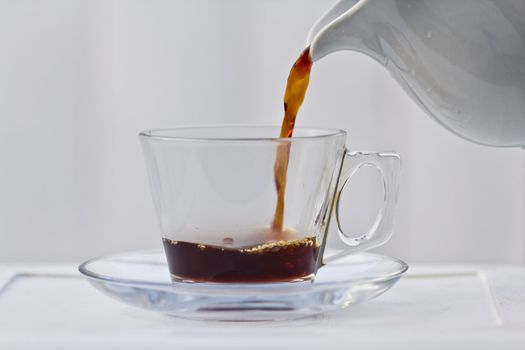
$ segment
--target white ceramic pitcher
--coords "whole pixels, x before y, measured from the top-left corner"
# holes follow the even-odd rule
[[[474,142],[487,145],[505,147],[518,146],[525,147],[525,0],[339,0],[313,27],[308,38],[312,60],[316,61],[333,52],[341,50],[350,50],[362,52],[385,66],[404,89],[429,115],[455,134]]]

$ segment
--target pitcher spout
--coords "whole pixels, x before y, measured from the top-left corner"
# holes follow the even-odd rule
[[[333,52],[344,50],[348,50],[361,52],[384,64],[385,58],[382,52],[379,40],[374,32],[373,19],[373,10],[370,6],[371,0],[344,0],[338,2],[322,16],[313,26],[308,36],[308,42],[310,46],[310,53],[311,57],[314,62]]]

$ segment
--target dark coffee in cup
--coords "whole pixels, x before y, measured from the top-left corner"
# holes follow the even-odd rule
[[[306,280],[312,278],[316,272],[320,245],[314,236],[297,239],[276,241],[249,246],[231,248],[224,246],[219,246],[171,240],[164,238],[163,242],[172,279],[176,281],[250,283],[285,282]]]

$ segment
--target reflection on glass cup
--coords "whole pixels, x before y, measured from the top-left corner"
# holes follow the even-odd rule
[[[301,281],[312,279],[322,265],[341,256],[381,245],[391,237],[393,225],[393,213],[397,195],[400,160],[397,154],[389,153],[349,153],[345,147],[346,133],[339,130],[304,128],[296,128],[293,138],[277,138],[279,127],[219,126],[215,127],[191,127],[142,131],[140,136],[170,272],[174,281],[241,283],[255,283]],[[359,235],[347,235],[340,228],[339,221],[338,198],[345,184],[360,166],[375,166],[382,173],[384,188],[384,201],[375,222],[369,231]],[[283,228],[279,230],[272,228],[277,199],[274,172],[277,150],[280,145],[286,145],[289,149],[284,207]],[[348,248],[334,256],[324,256],[327,230],[332,211],[335,215],[341,239]]]

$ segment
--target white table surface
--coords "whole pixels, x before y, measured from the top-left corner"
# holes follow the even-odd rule
[[[411,266],[408,274],[391,290],[376,299],[338,312],[304,320],[274,323],[230,323],[185,321],[124,305],[101,294],[85,281],[72,265],[0,265],[0,349],[179,349],[272,349],[276,348],[299,349],[476,349],[525,349],[525,267],[511,266]]]

